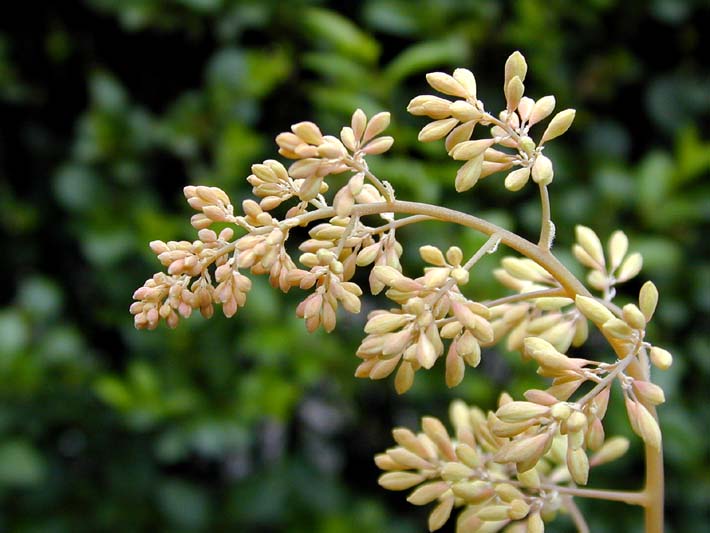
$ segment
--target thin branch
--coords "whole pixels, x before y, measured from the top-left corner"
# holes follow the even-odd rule
[[[600,489],[591,489],[575,487],[559,486],[552,484],[541,483],[539,488],[551,491],[555,491],[564,494],[592,499],[598,499],[622,502],[632,505],[644,506],[646,499],[644,492],[632,491],[623,491]]]
[[[589,533],[590,531],[585,519],[578,507],[574,501],[572,496],[567,495],[562,498],[564,502],[565,506],[569,512],[571,517],[577,528],[579,533]]]

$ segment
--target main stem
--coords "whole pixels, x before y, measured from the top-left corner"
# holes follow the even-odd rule
[[[592,296],[584,285],[558,260],[549,251],[509,231],[478,217],[443,207],[423,203],[394,200],[395,201],[369,204],[360,204],[354,207],[352,216],[365,216],[389,212],[430,217],[440,221],[453,223],[471,228],[489,236],[496,234],[502,243],[536,262],[550,273],[561,285],[569,297],[574,299],[577,294],[588,296]],[[645,449],[646,481],[640,504],[644,507],[645,525],[645,533],[663,533],[664,494],[663,460],[662,445],[657,449],[647,445]],[[323,208],[303,215],[300,222],[304,224],[310,221],[334,215],[334,208]],[[656,416],[655,409],[650,412]]]

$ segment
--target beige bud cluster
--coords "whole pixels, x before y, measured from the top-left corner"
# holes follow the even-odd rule
[[[273,159],[269,159],[260,164],[254,164],[251,168],[252,174],[247,177],[247,181],[252,185],[252,191],[254,195],[262,198],[260,202],[260,206],[263,210],[268,211],[278,206],[283,202],[293,197],[302,186],[302,181],[298,182],[293,180],[289,175],[285,167],[279,162]]]
[[[628,253],[629,244],[628,237],[620,230],[614,232],[609,239],[607,244],[606,253],[599,238],[593,230],[581,225],[575,227],[576,243],[573,247],[573,254],[579,262],[590,270],[587,276],[587,280],[590,286],[611,296],[615,294],[615,286],[634,278],[640,271],[643,265],[643,258],[639,252]]]
[[[526,61],[520,52],[514,52],[508,59],[505,66],[504,93],[506,100],[506,109],[496,118],[485,111],[483,103],[477,99],[475,76],[466,69],[457,69],[450,75],[439,71],[427,74],[427,81],[438,92],[460,99],[453,101],[431,95],[417,96],[409,102],[408,111],[414,115],[427,116],[435,120],[420,130],[419,140],[423,142],[435,141],[446,137],[445,147],[452,159],[466,161],[456,174],[455,187],[458,192],[466,191],[475,185],[478,180],[494,173],[519,167],[508,174],[505,180],[505,187],[512,191],[521,190],[530,179],[543,186],[552,182],[554,174],[551,160],[542,153],[544,143],[565,133],[576,115],[573,109],[564,110],[553,117],[537,145],[528,135],[530,127],[547,118],[553,111],[555,104],[554,96],[546,96],[537,101],[524,96],[524,81],[527,70]],[[490,138],[471,140],[475,125],[492,125]],[[496,145],[517,150],[515,154],[499,151],[492,147]]]
[[[291,283],[299,285],[302,289],[309,289],[315,286],[316,290],[302,301],[298,306],[296,312],[298,317],[304,319],[308,331],[312,332],[322,325],[327,332],[331,332],[335,328],[337,319],[337,310],[340,303],[346,311],[353,313],[360,313],[361,303],[359,298],[362,294],[360,287],[355,283],[343,281],[343,264],[336,257],[334,252],[326,249],[321,249],[316,253],[308,252],[300,256],[299,261],[310,268],[310,271],[295,269],[290,274]]]
[[[458,400],[451,404],[449,414],[454,430],[454,436],[450,435],[441,421],[433,417],[423,417],[419,433],[398,426],[392,432],[396,445],[375,456],[375,464],[384,471],[378,482],[384,488],[395,491],[411,491],[406,500],[415,505],[435,504],[428,519],[430,532],[439,529],[448,521],[454,509],[461,508],[457,521],[457,531],[497,531],[510,524],[527,525],[527,531],[544,531],[544,521],[552,520],[565,503],[556,491],[540,488],[544,484],[565,484],[569,481],[581,480],[589,465],[595,466],[609,462],[623,455],[628,448],[628,441],[620,436],[608,439],[588,462],[582,447],[577,445],[577,434],[584,424],[585,416],[571,404],[556,401],[547,406],[529,402],[515,402],[506,394],[502,394],[497,412],[487,414]],[[497,430],[504,425],[512,425],[528,422],[528,427],[519,431],[514,439],[499,435]],[[546,428],[534,426],[535,420],[545,420]]]
[[[586,341],[588,334],[587,320],[573,306],[574,300],[564,296],[543,296],[536,298],[530,298],[520,302],[499,305],[492,308],[493,324],[496,342],[507,335],[507,348],[512,351],[523,351],[523,342],[526,337],[533,336],[541,338],[549,342],[560,352],[565,352],[572,346],[580,346]],[[536,263],[526,258],[506,257],[501,260],[501,268],[494,271],[494,275],[501,284],[522,294],[526,294],[549,289],[559,289],[559,285],[550,274]]]
[[[480,362],[482,345],[489,345],[493,340],[493,330],[489,321],[490,311],[484,305],[467,299],[460,293],[457,284],[468,280],[467,272],[461,267],[462,253],[458,247],[451,247],[445,255],[433,246],[425,246],[420,249],[421,257],[434,266],[426,268],[423,276],[412,280],[396,268],[386,265],[376,265],[371,272],[379,283],[388,288],[386,296],[402,306],[391,311],[376,311],[370,314],[365,330],[368,335],[359,347],[357,354],[363,361],[356,370],[356,376],[380,379],[387,377],[399,366],[395,379],[395,388],[401,394],[412,386],[416,371],[422,368],[430,369],[445,352],[444,340],[451,339],[446,359],[446,381],[448,386],[454,387],[463,379],[466,365],[476,367]],[[460,274],[463,269],[467,276]]]
[[[388,136],[377,137],[388,127],[391,115],[387,112],[377,113],[369,121],[363,111],[358,108],[353,115],[350,127],[344,127],[339,138],[328,135],[323,135],[317,125],[311,122],[302,122],[292,125],[291,132],[280,133],[276,138],[280,154],[287,158],[298,160],[288,168],[288,174],[294,179],[293,186],[296,195],[303,201],[309,201],[328,190],[324,180],[326,176],[359,168],[353,165],[353,161],[361,163],[366,155],[374,155],[386,152],[393,144],[393,138]]]
[[[192,226],[198,230],[209,227],[213,222],[234,222],[234,209],[228,196],[224,191],[216,187],[198,186],[186,186],[183,191],[189,205],[194,209],[201,212],[192,216],[191,221]]]

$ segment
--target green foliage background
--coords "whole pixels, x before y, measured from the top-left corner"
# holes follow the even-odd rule
[[[710,209],[710,74],[707,64],[709,7],[706,1],[538,0],[367,0],[363,2],[210,0],[88,0],[81,2],[22,2],[3,15],[0,37],[0,217],[4,246],[2,304],[0,311],[0,532],[174,531],[405,532],[425,530],[425,511],[405,504],[403,496],[378,489],[372,455],[390,445],[389,429],[395,425],[415,426],[421,414],[443,415],[454,396],[490,408],[502,386],[517,395],[535,383],[532,370],[510,354],[493,353],[453,391],[445,389],[441,368],[421,375],[411,393],[397,398],[390,383],[373,383],[352,379],[364,316],[343,319],[336,335],[308,335],[293,313],[297,295],[281,296],[258,278],[246,309],[233,320],[192,318],[174,331],[135,332],[128,310],[131,292],[159,267],[146,244],[153,239],[190,239],[189,212],[180,192],[186,183],[224,187],[235,201],[250,193],[244,179],[252,163],[274,155],[273,136],[298,120],[313,119],[325,130],[336,133],[355,108],[392,111],[395,148],[373,168],[397,187],[400,198],[442,203],[491,218],[528,236],[536,233],[537,208],[528,193],[508,194],[495,176],[463,196],[452,195],[454,168],[439,145],[419,145],[415,135],[424,122],[405,113],[407,100],[425,91],[424,72],[466,66],[476,73],[483,99],[492,110],[501,102],[502,63],[510,52],[519,48],[529,60],[528,92],[534,97],[557,94],[559,108],[578,108],[574,129],[548,149],[558,166],[552,194],[559,254],[566,258],[575,223],[584,222],[605,237],[621,226],[647,260],[641,278],[655,280],[663,297],[651,337],[675,353],[675,365],[659,378],[670,401],[660,409],[665,437],[669,531],[701,531],[707,527],[710,489],[708,388],[710,384],[710,259],[706,242]],[[640,531],[640,511],[620,504],[586,503],[593,531]],[[426,241],[445,246],[455,239],[471,250],[482,241],[475,235],[433,224],[407,233],[409,266],[417,266],[415,248]],[[642,473],[641,451],[636,440],[629,457],[592,475],[593,484],[638,487]],[[492,261],[474,274],[474,293],[485,298],[501,293],[487,278]],[[609,433],[630,433],[619,410],[608,416]],[[570,531],[571,523],[562,518],[551,530]]]

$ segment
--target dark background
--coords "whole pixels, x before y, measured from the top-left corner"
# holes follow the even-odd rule
[[[640,279],[654,279],[661,292],[661,306],[649,336],[675,353],[674,367],[656,378],[666,389],[668,403],[660,409],[666,447],[668,530],[694,532],[707,528],[710,488],[708,390],[710,383],[710,260],[706,243],[710,205],[710,137],[709,5],[703,1],[538,1],[373,0],[357,2],[198,0],[91,0],[57,2],[28,1],[5,7],[0,24],[0,222],[5,246],[0,324],[0,532],[177,531],[404,532],[425,530],[425,510],[406,505],[403,495],[380,490],[371,456],[390,445],[393,425],[415,427],[421,414],[445,415],[448,402],[455,396],[490,409],[502,387],[517,395],[540,382],[511,354],[487,352],[483,364],[452,391],[445,388],[441,367],[419,377],[411,393],[397,398],[392,385],[352,379],[364,316],[343,317],[337,333],[308,335],[293,313],[299,295],[281,296],[257,278],[247,307],[232,320],[191,318],[174,331],[135,332],[127,310],[133,290],[159,267],[146,244],[153,239],[193,239],[182,187],[189,183],[222,186],[236,202],[250,193],[245,180],[251,164],[275,155],[273,137],[294,122],[309,119],[336,134],[355,108],[392,111],[396,143],[390,156],[373,163],[377,173],[394,183],[400,198],[440,203],[484,216],[528,236],[535,236],[538,213],[533,194],[505,192],[499,176],[482,181],[469,195],[453,194],[454,169],[440,145],[418,145],[415,134],[424,122],[405,113],[408,99],[425,91],[424,73],[466,66],[476,73],[480,94],[490,110],[500,107],[503,62],[517,48],[529,59],[527,91],[533,98],[555,93],[559,108],[577,108],[574,128],[547,150],[557,165],[552,197],[559,255],[568,260],[574,223],[585,223],[605,238],[621,226],[646,260]],[[469,233],[432,224],[405,233],[407,266],[418,267],[416,248],[424,242],[473,250],[482,240]],[[640,510],[622,505],[584,502],[593,531],[642,531]],[[641,448],[634,436],[629,456],[592,474],[591,484],[620,488],[641,485]],[[491,260],[475,271],[471,282],[481,299],[503,294],[490,280]],[[607,416],[607,433],[629,434],[620,405]],[[549,530],[570,531],[571,523],[562,517]],[[629,285],[626,297],[636,294],[641,281]]]

